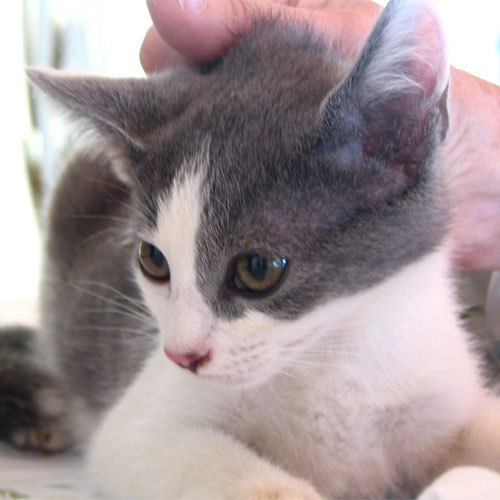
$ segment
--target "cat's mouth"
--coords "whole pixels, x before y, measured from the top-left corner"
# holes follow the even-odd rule
[[[173,362],[182,368],[190,371],[197,376],[229,384],[238,384],[245,383],[248,379],[248,377],[241,374],[237,374],[226,371],[222,372],[214,372],[212,364],[212,353],[210,352],[203,356],[199,356],[192,353],[181,355],[175,354],[164,348],[165,355]]]

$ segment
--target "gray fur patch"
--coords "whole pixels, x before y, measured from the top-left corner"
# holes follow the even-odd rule
[[[113,403],[122,390],[131,380],[154,345],[157,333],[153,319],[143,305],[132,271],[131,261],[136,257],[137,246],[131,227],[138,211],[128,188],[117,179],[107,159],[101,154],[78,153],[68,165],[53,196],[48,227],[50,237],[47,242],[44,280],[41,295],[42,318],[41,327],[50,343],[47,348],[59,364],[58,369],[70,394],[78,394],[92,411],[101,411]]]

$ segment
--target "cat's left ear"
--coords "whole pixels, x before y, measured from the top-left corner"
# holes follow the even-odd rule
[[[94,130],[105,143],[108,149],[112,149],[116,157],[120,157],[123,163],[138,158],[145,149],[148,134],[158,126],[167,122],[184,104],[182,97],[182,88],[171,82],[167,76],[161,75],[149,78],[112,78],[83,75],[48,69],[40,69],[28,68],[26,72],[31,81],[79,121],[84,123],[86,129]]]
[[[321,115],[321,131],[323,146],[332,151],[344,149],[347,156],[355,153],[384,165],[387,171],[387,184],[394,183],[389,190],[394,194],[407,188],[415,178],[415,170],[425,156],[436,149],[436,145],[444,139],[448,126],[447,95],[449,72],[445,40],[437,14],[428,0],[391,0],[382,13],[364,47],[358,60],[344,82],[324,100]]]

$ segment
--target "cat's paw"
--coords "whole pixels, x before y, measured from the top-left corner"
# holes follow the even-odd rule
[[[37,428],[18,429],[9,437],[15,446],[22,449],[40,451],[46,454],[51,454],[56,453],[65,449],[69,446],[71,442],[67,430],[62,426],[56,424],[52,424]]]
[[[286,475],[260,478],[256,477],[249,480],[243,486],[244,494],[240,498],[243,500],[322,500],[321,496],[310,484],[303,480]]]
[[[67,398],[56,376],[48,371],[42,358],[37,354],[35,346],[36,331],[28,328],[14,326],[0,328],[0,437],[7,438],[15,445],[21,448],[33,449],[48,453],[52,453],[67,447],[69,441],[67,409],[68,405]]]
[[[49,454],[55,453],[63,450],[67,448],[71,445],[71,437],[69,432],[67,423],[66,402],[63,396],[56,388],[50,387],[45,387],[35,392],[32,399],[32,410],[33,418],[29,419],[29,424],[19,426],[12,430],[9,437],[12,443],[17,447],[23,449],[39,451]]]

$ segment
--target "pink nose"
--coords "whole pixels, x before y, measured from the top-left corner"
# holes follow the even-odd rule
[[[196,373],[197,369],[203,364],[209,361],[211,357],[210,350],[204,354],[200,354],[195,352],[190,352],[185,354],[181,354],[173,353],[165,349],[164,351],[167,357],[181,367],[188,369],[194,373]]]

